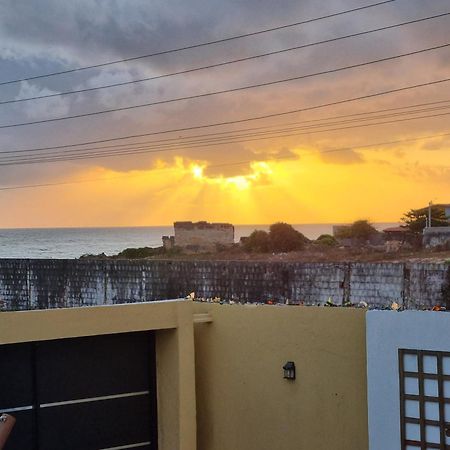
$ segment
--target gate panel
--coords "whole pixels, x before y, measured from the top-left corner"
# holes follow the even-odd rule
[[[37,394],[39,402],[39,450],[97,450],[137,445],[141,448],[149,447],[151,441],[156,446],[156,440],[152,435],[152,423],[156,422],[155,401],[155,358],[153,333],[145,332],[67,339],[38,343],[36,352]]]
[[[48,403],[60,401],[94,397],[147,390],[149,387],[153,345],[152,335],[148,333],[133,333],[59,340],[39,343],[37,349],[38,396],[41,403]]]
[[[47,450],[92,450],[107,449],[136,444],[141,444],[138,449],[151,449],[150,444],[152,440],[149,424],[150,414],[150,404],[148,395],[116,399],[44,408],[40,409],[40,425],[39,432],[40,448]]]
[[[23,449],[30,450],[34,448],[35,426],[35,420],[33,378],[33,344],[0,345],[0,412],[8,413],[14,416],[17,420],[15,427],[13,429],[7,444],[4,450],[10,450]]]
[[[132,448],[144,450],[157,450],[156,378],[154,338],[153,331],[122,334],[57,340],[35,343],[0,346],[0,412],[8,412],[15,416],[17,421],[5,450],[118,450]]]

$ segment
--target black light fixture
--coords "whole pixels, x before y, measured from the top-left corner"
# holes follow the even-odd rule
[[[293,380],[297,379],[296,378],[296,372],[295,363],[292,361],[287,361],[283,367],[284,375],[284,379]]]

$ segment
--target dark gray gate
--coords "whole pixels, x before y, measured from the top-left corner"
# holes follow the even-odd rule
[[[143,332],[90,337],[0,346],[0,412],[8,412],[16,417],[17,422],[5,450],[119,450],[124,449],[157,450],[155,355],[153,332]]]

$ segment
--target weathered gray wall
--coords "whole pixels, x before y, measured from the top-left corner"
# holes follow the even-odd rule
[[[124,303],[183,297],[194,291],[198,297],[216,297],[244,301],[289,300],[294,303],[322,304],[330,298],[339,305],[346,300],[356,303],[362,300],[374,306],[386,306],[395,301],[411,309],[429,307],[442,301],[442,288],[446,281],[449,268],[446,264],[404,263],[325,263],[201,261],[138,261],[116,260],[26,260],[0,259],[0,300],[3,309],[12,310]]]
[[[423,236],[422,243],[424,247],[429,248],[440,247],[444,247],[450,248],[450,227],[431,227],[423,229]]]

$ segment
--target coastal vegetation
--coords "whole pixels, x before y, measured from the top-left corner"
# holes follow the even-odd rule
[[[315,244],[325,247],[334,247],[339,245],[339,243],[337,239],[333,236],[329,234],[322,234],[315,240]]]
[[[407,239],[403,236],[414,236],[406,225],[399,229],[395,229],[386,233],[379,231],[367,220],[358,220],[350,224],[335,227],[333,235],[324,233],[314,240],[309,240],[291,225],[283,222],[278,222],[270,225],[268,231],[255,229],[249,236],[241,238],[240,243],[230,244],[217,244],[210,249],[196,250],[189,248],[176,247],[167,248],[163,246],[155,248],[150,247],[128,248],[114,255],[108,256],[104,254],[96,255],[83,255],[82,258],[91,259],[166,259],[221,260],[287,260],[308,262],[357,261],[377,261],[402,260],[411,258],[449,260],[450,252],[445,249],[430,250],[421,248],[419,244],[410,243],[406,241],[400,246],[394,246],[399,239]],[[406,214],[411,220],[411,229],[420,229],[423,213],[417,209],[418,213]],[[442,216],[440,212],[435,212],[433,217],[439,220]]]
[[[269,232],[258,230],[253,231],[250,236],[243,241],[243,247],[245,251],[263,253],[271,252],[276,253],[296,251],[302,250],[309,241],[303,234],[296,230],[291,225],[281,222],[271,224]]]
[[[419,209],[412,209],[405,213],[401,219],[405,226],[409,231],[417,233],[421,233],[426,226],[428,221],[429,214],[431,213],[431,226],[436,227],[445,227],[450,225],[448,218],[446,216],[445,211],[443,207],[439,205],[432,205],[431,208],[427,207]]]
[[[341,227],[336,233],[336,238],[347,239],[353,239],[368,240],[372,236],[378,234],[378,232],[373,225],[370,224],[368,220],[357,220],[350,225]]]

